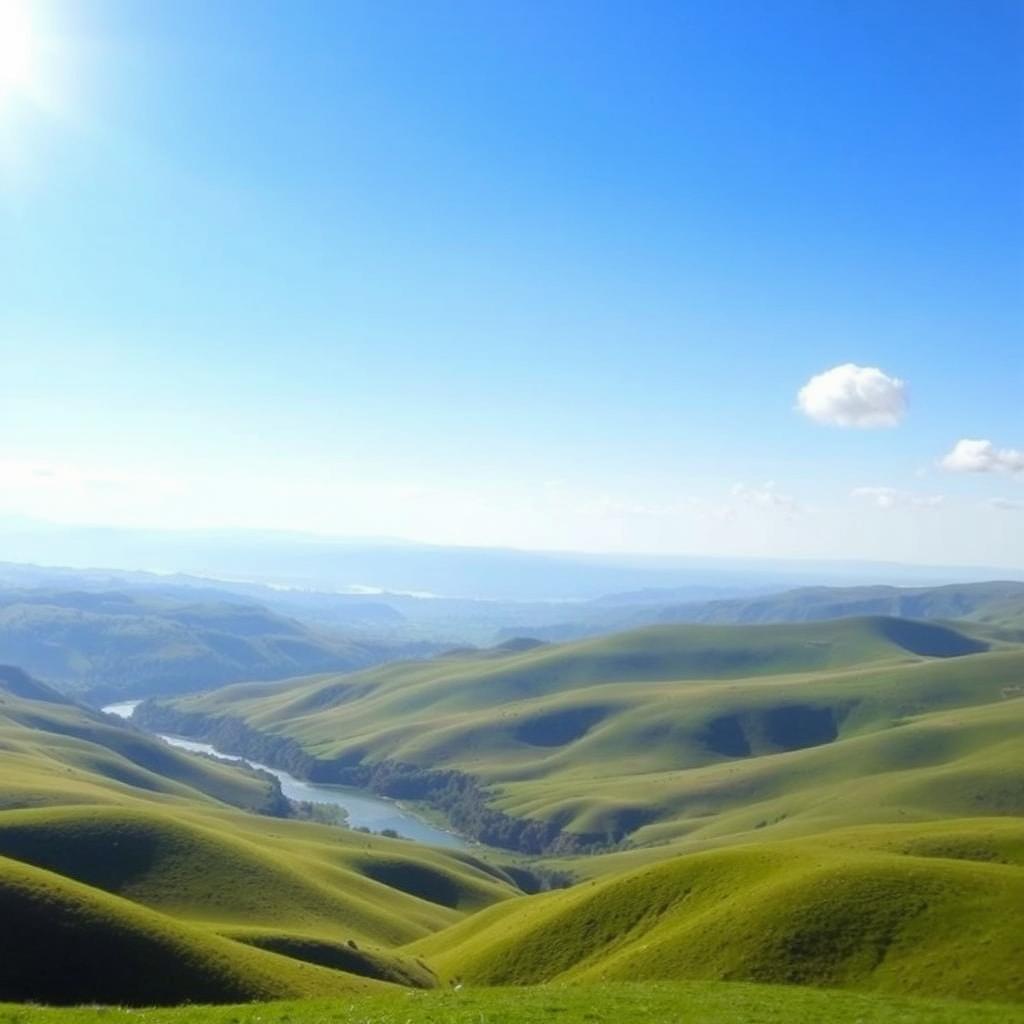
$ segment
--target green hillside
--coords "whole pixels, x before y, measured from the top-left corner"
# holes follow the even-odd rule
[[[248,809],[273,811],[281,808],[280,794],[269,778],[246,773],[212,761],[190,757],[137,730],[126,728],[110,717],[77,704],[18,669],[0,665],[0,768],[4,784],[0,788],[0,808],[79,803],[121,803],[139,796],[169,802],[179,801],[222,802]]]
[[[130,726],[76,704],[16,669],[0,671],[0,911],[18,927],[2,929],[0,999],[58,1002],[222,1002],[346,994],[355,1019],[407,1022],[472,1006],[495,1021],[592,1019],[603,997],[616,1004],[619,983],[643,981],[651,993],[690,993],[707,1020],[747,1019],[741,983],[788,984],[790,996],[764,990],[778,1022],[809,1020],[822,1010],[806,986],[875,992],[877,999],[848,1004],[852,1020],[944,1019],[888,999],[911,996],[1020,1003],[1024,932],[1011,908],[1024,905],[1024,775],[1019,746],[1024,722],[1024,647],[943,625],[887,617],[780,626],[663,626],[561,646],[522,643],[338,675],[241,685],[141,706],[140,721],[207,738],[320,781],[346,781],[417,801],[515,857],[451,852],[251,810],[288,813],[270,777],[176,750]],[[576,877],[570,888],[526,896],[514,881],[521,868]],[[46,962],[45,935],[56,926],[75,970],[56,980]],[[949,1020],[970,1019],[972,1003],[936,1003]],[[194,1010],[192,1020],[219,1020],[215,1011]],[[160,985],[140,988],[145,973],[161,975]],[[290,1003],[296,1021],[316,1010]],[[563,1009],[537,995],[557,990]],[[500,988],[522,986],[521,1000]]]
[[[991,623],[1024,625],[1024,583],[1012,581],[987,582],[927,587],[865,586],[857,587],[806,587],[761,597],[712,601],[702,604],[681,604],[660,609],[655,615],[662,622],[695,622],[711,624],[754,624],[815,621],[867,615],[884,615],[926,620],[970,620]]]
[[[0,992],[5,1000],[57,1003],[107,1003],[145,1005],[187,1002],[222,1002],[358,992],[374,983],[247,947],[50,873],[0,857]]]
[[[431,969],[397,953],[395,948],[457,922],[465,915],[519,892],[506,874],[472,857],[327,826],[248,813],[240,808],[269,806],[281,813],[279,793],[270,778],[181,751],[71,701],[16,669],[0,670],[0,941],[0,998],[57,1001],[170,1002],[266,998],[355,991],[365,978],[421,987],[435,983]],[[46,957],[46,938],[55,927],[68,946],[57,951],[76,967],[75,977],[56,976]],[[124,972],[97,969],[105,959],[124,966]],[[142,977],[156,974],[162,982],[147,986]],[[72,952],[79,947],[90,950],[85,959]]]
[[[348,671],[383,661],[389,652],[377,644],[318,631],[258,605],[227,601],[189,601],[143,592],[12,589],[0,591],[0,663],[11,663],[68,691],[88,695],[96,704],[155,693],[179,693],[246,679],[271,679],[317,671]]]
[[[1024,978],[1018,968],[1024,957],[1024,931],[1011,908],[1024,906],[1024,871],[1020,860],[1008,862],[998,857],[1000,842],[1021,854],[1024,824],[995,828],[997,840],[987,845],[974,823],[946,827],[984,859],[957,859],[948,845],[935,856],[918,847],[914,830],[896,829],[859,840],[848,835],[840,842],[764,843],[696,854],[567,890],[503,904],[415,945],[449,976],[457,976],[472,984],[533,984],[556,980],[583,983],[613,980],[713,979],[844,986],[891,992],[1017,1000],[1024,998]],[[912,852],[877,849],[886,844],[909,843]]]
[[[763,838],[814,832],[848,822],[922,820],[951,815],[1020,813],[1024,808],[1021,780],[1013,769],[1012,746],[1023,716],[1024,647],[983,642],[948,626],[897,619],[869,618],[797,625],[741,627],[662,626],[573,644],[494,651],[392,665],[344,677],[325,677],[263,687],[241,686],[140,708],[143,723],[204,737],[322,780],[350,781],[396,795],[431,800],[460,828],[490,843],[537,853],[606,848],[627,839],[632,844],[741,840],[759,828]]]

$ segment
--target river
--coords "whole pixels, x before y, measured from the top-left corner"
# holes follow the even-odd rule
[[[354,828],[365,827],[377,832],[387,829],[393,830],[400,836],[430,845],[466,850],[470,845],[458,835],[438,828],[392,801],[377,797],[357,789],[311,783],[298,779],[286,772],[233,755],[224,754],[208,744],[173,735],[155,734],[168,744],[186,751],[210,755],[221,760],[246,764],[271,774],[279,780],[283,794],[291,800],[339,806],[346,811],[349,825]],[[130,720],[140,700],[112,703],[101,709],[106,713]]]

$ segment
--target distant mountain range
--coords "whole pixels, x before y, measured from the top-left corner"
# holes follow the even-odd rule
[[[680,602],[678,591],[650,589],[641,592],[611,595],[572,609],[572,616],[559,623],[543,622],[531,628],[504,628],[495,635],[499,641],[519,635],[549,641],[564,641],[649,624],[680,623],[731,625],[799,623],[862,616],[894,616],[926,620],[968,620],[1024,634],[1024,583],[1014,580],[925,587],[863,586],[853,587],[806,587],[766,595],[701,602]]]
[[[164,531],[72,526],[0,520],[0,559],[87,568],[99,565],[122,570],[140,569],[335,593],[360,589],[449,598],[510,601],[586,601],[611,593],[676,587],[679,601],[723,598],[808,585],[860,585],[864,584],[933,585],[981,579],[1024,577],[1024,573],[982,568],[901,565],[896,563],[601,554],[430,545],[383,539],[353,539],[281,532],[229,530]]]
[[[1024,581],[953,584],[935,587],[809,587],[721,599],[717,588],[691,586],[620,591],[589,601],[556,602],[436,598],[384,592],[372,594],[333,593],[255,583],[109,569],[51,568],[0,562],[0,660],[18,664],[52,684],[94,702],[191,692],[240,681],[270,680],[313,673],[352,671],[400,658],[426,656],[457,647],[485,647],[524,637],[547,642],[579,639],[653,624],[676,623],[713,624],[797,623],[867,615],[974,622],[1012,639],[1024,637]]]
[[[243,680],[262,680],[327,671],[347,671],[372,665],[402,654],[430,652],[428,645],[386,646],[319,631],[256,604],[208,600],[183,601],[153,593],[67,591],[38,589],[0,590],[0,662],[14,663],[53,684],[98,703],[129,697],[186,692]]]

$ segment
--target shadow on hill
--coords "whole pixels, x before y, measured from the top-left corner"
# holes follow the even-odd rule
[[[924,622],[900,618],[879,617],[876,621],[879,632],[887,639],[911,653],[924,657],[945,658],[957,657],[985,652],[991,648],[988,643],[975,639],[948,627]]]
[[[253,958],[269,956],[180,925],[171,919],[43,871],[0,858],[0,1000],[60,1004],[101,1003],[140,1006],[177,1004],[185,1002],[238,1002],[289,995],[297,990],[284,979],[274,979],[275,962],[259,963]]]
[[[427,989],[437,986],[437,979],[433,972],[422,962],[379,951],[361,948],[355,941],[341,942],[294,934],[270,932],[226,933],[227,937],[254,947],[306,962],[367,978],[415,988]]]
[[[582,737],[607,715],[607,709],[603,707],[572,707],[529,718],[520,723],[515,732],[515,738],[524,743],[535,746],[552,747],[565,745]]]
[[[439,905],[457,909],[464,892],[458,881],[444,872],[411,861],[375,859],[364,862],[360,867],[363,874],[384,885]]]
[[[17,698],[60,704],[71,704],[71,701],[47,685],[38,681],[17,667],[5,665],[0,665],[0,692],[5,691]]]
[[[839,725],[849,709],[817,706],[806,704],[787,704],[769,708],[721,715],[711,720],[698,738],[707,749],[724,757],[738,758],[804,749],[831,743],[839,737]]]

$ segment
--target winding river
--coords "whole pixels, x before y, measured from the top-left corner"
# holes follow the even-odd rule
[[[210,755],[221,760],[242,763],[269,773],[279,780],[283,794],[291,800],[333,805],[343,808],[347,814],[349,825],[354,828],[364,827],[378,832],[388,828],[403,837],[427,844],[465,850],[470,845],[456,834],[437,828],[396,803],[352,788],[309,783],[277,769],[233,755],[224,754],[208,744],[173,735],[155,734],[168,744],[186,751]],[[130,720],[140,700],[112,703],[101,709],[106,713]]]

